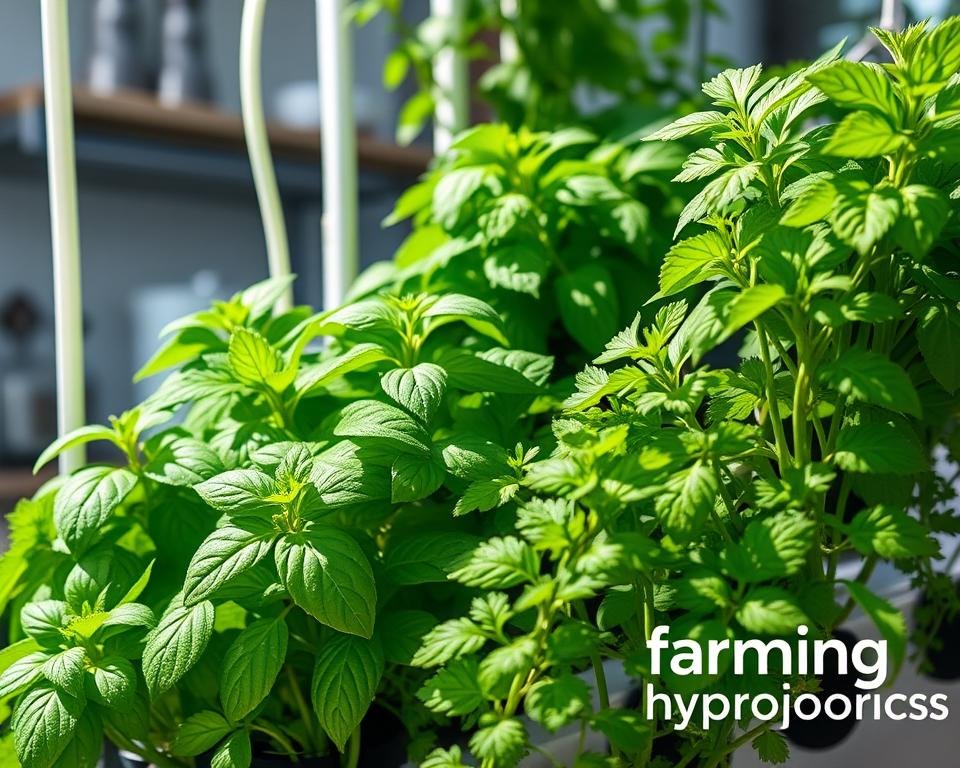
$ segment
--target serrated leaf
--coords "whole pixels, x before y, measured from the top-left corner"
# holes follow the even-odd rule
[[[432,329],[451,322],[461,321],[477,332],[492,339],[499,344],[510,345],[502,330],[502,322],[496,311],[487,303],[472,296],[451,293],[443,295],[428,307],[423,313],[423,319],[429,319],[429,327]]]
[[[381,386],[389,397],[415,415],[426,425],[430,424],[442,400],[446,387],[447,374],[445,370],[439,366],[431,363],[420,363],[412,368],[391,369],[381,377]]]
[[[466,585],[486,589],[502,589],[537,580],[540,570],[540,558],[529,544],[513,536],[493,538],[481,543],[474,551],[464,565],[450,574],[450,578]]]
[[[152,479],[164,484],[183,487],[194,486],[222,472],[224,468],[221,458],[206,442],[192,438],[180,437],[166,443],[148,463],[144,472]]]
[[[360,343],[338,356],[314,364],[303,366],[298,373],[296,379],[296,388],[298,397],[306,397],[315,391],[353,371],[368,367],[389,358],[386,351],[380,344]]]
[[[41,677],[41,669],[50,657],[50,652],[34,651],[14,661],[0,676],[0,700],[8,698],[24,690]]]
[[[407,413],[395,406],[373,400],[361,400],[348,404],[341,412],[340,419],[334,428],[334,433],[339,436],[371,439],[398,450],[423,454],[429,454],[430,438],[423,426]]]
[[[252,762],[252,749],[249,732],[245,730],[237,730],[216,750],[210,761],[210,768],[249,768]]]
[[[275,560],[281,581],[295,603],[320,622],[340,631],[368,638],[372,636],[377,598],[375,582],[370,564],[359,545],[349,534],[331,526],[312,525],[302,531],[287,533],[278,540],[275,550]]]
[[[714,508],[718,487],[716,475],[712,468],[700,461],[673,476],[657,500],[657,512],[665,532],[680,541],[689,539],[702,525]]]
[[[757,753],[758,758],[764,763],[775,764],[782,764],[788,762],[790,750],[786,740],[783,735],[771,730],[766,730],[756,737],[751,743]]]
[[[196,664],[206,647],[213,632],[214,618],[214,606],[207,600],[190,607],[183,606],[175,599],[162,617],[157,627],[147,635],[143,653],[143,672],[151,695],[155,697],[172,687]]]
[[[476,659],[469,657],[451,662],[423,684],[416,697],[430,710],[439,714],[460,717],[468,715],[483,706],[485,699],[478,680],[478,665]]]
[[[285,368],[283,359],[279,352],[272,348],[267,340],[259,334],[245,328],[238,328],[232,333],[229,346],[228,361],[233,374],[242,382],[256,386],[265,387],[280,393],[292,382],[295,374],[295,368]]]
[[[313,705],[321,726],[341,752],[366,713],[375,696],[384,667],[383,653],[378,642],[350,635],[338,634],[326,641],[317,658],[311,688]]]
[[[478,681],[485,694],[492,699],[502,699],[508,696],[513,681],[518,678],[525,678],[533,665],[538,649],[536,641],[531,636],[520,636],[508,644],[495,648],[481,661],[478,670]]]
[[[939,551],[939,544],[927,532],[921,523],[909,515],[905,509],[888,505],[881,505],[859,511],[850,523],[845,526],[845,530],[853,547],[865,555],[876,554],[887,559],[908,558],[918,556],[935,556]]]
[[[81,554],[96,538],[100,529],[138,483],[137,476],[128,470],[101,466],[82,468],[67,480],[57,493],[54,502],[54,522],[57,532],[74,554]]]
[[[172,753],[177,756],[189,757],[199,755],[211,749],[224,737],[231,731],[231,727],[221,714],[207,709],[190,716],[178,725],[172,748]]]
[[[84,696],[83,676],[86,653],[84,649],[79,647],[75,647],[64,650],[49,657],[41,667],[41,674],[52,683],[72,696],[82,700]]]
[[[865,402],[897,412],[920,416],[920,402],[916,391],[906,372],[898,365],[880,354],[858,346],[844,351],[840,358],[822,367],[820,373],[821,380],[835,391],[855,402]]]
[[[517,764],[527,750],[527,733],[521,721],[515,718],[508,718],[478,729],[471,738],[469,744],[470,750],[475,756],[500,768],[511,768]]]
[[[106,656],[90,667],[86,686],[87,696],[101,704],[111,708],[115,708],[127,705],[136,691],[137,685],[137,676],[132,664],[126,659],[119,656]]]
[[[14,735],[17,754],[22,768],[57,768],[57,761],[75,732],[84,708],[83,702],[51,684],[45,683],[32,688],[20,699],[13,713],[11,724]]]
[[[942,303],[933,303],[925,309],[918,324],[917,335],[919,346],[927,368],[933,376],[948,392],[955,393],[960,386],[960,313],[954,305]]]
[[[788,592],[778,587],[767,586],[754,589],[750,591],[736,613],[737,621],[747,630],[758,634],[785,635],[794,631],[799,625],[809,622],[793,596]]]
[[[540,682],[531,688],[525,699],[525,712],[534,720],[553,733],[578,718],[585,716],[591,712],[591,696],[589,687],[583,679],[570,674],[566,674],[557,678]]]
[[[673,140],[704,132],[717,130],[726,127],[726,118],[724,114],[716,111],[705,111],[690,114],[680,118],[645,138],[645,140]]]
[[[673,245],[665,257],[660,270],[660,296],[667,297],[719,274],[718,265],[729,256],[729,250],[718,232],[710,231],[683,240]]]
[[[905,143],[906,137],[895,130],[885,117],[866,111],[857,111],[846,116],[837,126],[823,151],[827,154],[850,158],[867,158],[891,153]]]
[[[270,553],[276,536],[275,530],[264,522],[254,527],[250,524],[244,527],[228,525],[213,531],[195,552],[187,568],[184,584],[184,605],[193,605],[207,598],[233,578],[254,566]]]
[[[927,463],[922,449],[915,436],[888,423],[871,423],[844,427],[839,433],[834,459],[838,466],[848,471],[899,475],[916,473],[923,470]]]
[[[746,288],[738,294],[731,304],[729,311],[725,319],[725,332],[729,334],[735,332],[775,306],[787,296],[783,286],[772,284],[757,284]]]
[[[43,600],[29,603],[22,608],[20,615],[20,623],[24,633],[35,640],[42,646],[56,648],[63,641],[62,629],[67,623],[70,615],[68,606],[65,602],[57,600]]]
[[[221,675],[220,698],[224,713],[231,722],[237,722],[255,709],[269,693],[286,658],[288,632],[286,624],[282,617],[258,619],[244,629],[234,640],[223,659]]]
[[[836,234],[845,242],[858,250],[861,255],[866,255],[869,251],[892,227],[900,214],[902,202],[899,194],[896,189],[884,186],[872,187],[863,183],[857,184],[852,183],[838,187],[838,195],[831,214],[831,223]]]
[[[413,666],[426,667],[437,666],[453,659],[475,652],[487,642],[487,635],[472,621],[464,617],[460,617],[439,624],[424,637],[422,646],[417,652],[412,661]]]
[[[863,62],[838,61],[809,75],[806,78],[835,103],[846,108],[871,110],[883,116],[899,114],[900,109],[899,104],[894,94],[890,79],[879,65]]]
[[[219,474],[195,486],[195,490],[205,502],[216,510],[229,513],[254,513],[268,510],[272,504],[265,499],[275,492],[275,480],[257,469],[232,469]]]

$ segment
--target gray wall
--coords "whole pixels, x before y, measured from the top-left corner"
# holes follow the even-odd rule
[[[131,372],[144,360],[134,360],[130,342],[130,299],[139,287],[157,283],[184,283],[200,268],[215,270],[231,285],[244,285],[265,277],[266,263],[262,232],[252,185],[247,196],[197,198],[196,194],[178,195],[176,190],[153,191],[148,187],[113,188],[87,182],[81,170],[79,197],[84,303],[89,326],[87,368],[94,400],[89,419],[99,420],[132,404]],[[48,317],[53,295],[46,176],[28,177],[6,173],[0,164],[0,302],[13,290],[25,290],[41,304]],[[277,87],[292,81],[316,79],[315,0],[274,0],[268,7],[264,30],[263,77],[266,104]],[[41,81],[39,2],[1,0],[0,11],[0,92],[21,84]],[[237,62],[240,28],[240,0],[208,0],[209,49],[218,103],[230,111],[239,111]],[[356,82],[371,89],[380,89],[380,67],[391,40],[385,24],[376,21],[356,33]],[[379,226],[387,202],[381,197],[364,204],[361,213],[361,247],[366,261],[389,256],[399,234],[382,232]],[[85,80],[93,0],[74,0],[70,4],[72,58],[75,82]],[[313,258],[304,271],[316,294],[319,268],[319,211],[312,210],[297,237]],[[52,360],[52,334],[46,333],[37,340],[36,358]],[[145,39],[145,57],[155,65],[158,42],[156,32]],[[387,137],[392,133],[392,99],[384,97],[391,104],[376,132]],[[0,338],[0,371],[10,365],[10,345]],[[142,3],[148,23],[161,5],[160,0]]]

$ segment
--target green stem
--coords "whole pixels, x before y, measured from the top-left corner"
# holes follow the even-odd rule
[[[351,735],[348,744],[348,750],[344,764],[344,768],[357,768],[359,762],[361,743],[361,729],[359,725]]]
[[[319,753],[321,743],[317,737],[315,726],[315,718],[311,710],[308,706],[301,690],[296,676],[292,667],[287,665],[286,673],[293,698],[302,721],[304,725],[305,734],[309,744],[305,745],[312,751]]]
[[[774,433],[776,450],[781,467],[789,466],[791,459],[782,422],[779,411],[779,403],[776,392],[775,375],[768,348],[768,336],[760,323],[755,323],[758,336],[760,354],[765,373],[768,405],[768,415]]]

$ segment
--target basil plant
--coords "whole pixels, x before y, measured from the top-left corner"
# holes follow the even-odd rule
[[[938,619],[957,611],[955,587],[938,566],[942,540],[932,534],[958,532],[951,479],[938,473],[933,456],[941,452],[955,462],[960,312],[957,264],[960,116],[960,19],[933,26],[919,24],[899,33],[877,31],[893,62],[885,65],[837,60],[837,51],[785,77],[765,77],[760,66],[721,72],[702,88],[714,108],[686,116],[651,135],[651,141],[699,135],[709,142],[688,156],[678,179],[700,187],[679,218],[676,241],[660,269],[659,289],[577,380],[577,387],[551,425],[556,447],[524,468],[520,491],[504,507],[503,525],[450,578],[478,592],[470,608],[429,632],[413,663],[435,671],[419,693],[429,710],[461,719],[469,742],[435,751],[431,765],[455,768],[477,760],[483,766],[513,766],[536,746],[532,726],[580,731],[578,766],[727,766],[734,750],[751,744],[767,762],[785,762],[789,746],[771,722],[728,716],[708,729],[671,720],[611,704],[607,675],[611,663],[621,664],[646,693],[784,694],[818,691],[818,679],[775,667],[764,675],[754,666],[734,675],[728,650],[720,653],[717,674],[680,675],[666,662],[655,670],[647,643],[658,624],[707,650],[711,641],[785,638],[789,644],[805,624],[812,638],[827,638],[859,607],[888,644],[893,675],[908,653],[908,625],[900,611],[871,589],[870,576],[879,562],[891,562],[929,596]],[[589,748],[592,731],[608,737],[610,755]],[[915,638],[921,650],[931,639],[931,624],[921,623]]]
[[[551,359],[508,347],[498,316],[483,301],[457,293],[376,296],[316,316],[303,306],[278,315],[271,309],[287,282],[274,279],[172,324],[166,342],[140,375],[176,368],[145,402],[106,425],[88,426],[60,438],[39,458],[38,467],[72,446],[96,441],[112,445],[117,461],[90,465],[50,483],[11,514],[12,547],[0,562],[1,601],[11,642],[0,653],[0,718],[10,720],[3,761],[29,768],[93,768],[105,739],[157,766],[192,766],[199,755],[216,768],[248,768],[253,755],[316,756],[344,754],[345,765],[357,766],[361,750],[361,723],[375,697],[395,727],[413,759],[432,745],[441,719],[419,706],[414,695],[427,674],[409,665],[423,635],[437,623],[436,612],[459,610],[467,598],[446,579],[484,534],[481,518],[456,516],[499,504],[519,491],[519,479],[536,452],[519,449],[527,413],[540,407]]]
[[[354,294],[388,284],[401,291],[457,291],[484,299],[502,315],[510,339],[523,348],[552,353],[571,375],[632,317],[636,297],[649,291],[670,241],[669,232],[686,199],[670,180],[686,155],[677,143],[643,144],[637,131],[618,140],[601,141],[585,128],[568,128],[553,133],[510,130],[505,124],[480,125],[463,133],[423,179],[401,196],[387,224],[412,219],[414,229],[399,249],[392,264],[375,264],[359,281]]]

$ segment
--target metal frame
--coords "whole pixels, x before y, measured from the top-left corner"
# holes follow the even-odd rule
[[[63,435],[85,424],[85,395],[82,302],[71,81],[69,47],[69,28],[67,0],[41,0],[41,13],[45,102],[54,289],[58,431]],[[70,473],[85,464],[85,447],[78,445],[63,451],[58,459],[61,473]]]
[[[291,272],[289,248],[284,217],[270,150],[263,105],[261,75],[261,56],[264,15],[267,0],[245,0],[242,14],[240,52],[240,89],[242,114],[245,138],[265,234],[270,275],[275,278],[290,276]],[[289,285],[277,302],[277,308],[282,312],[293,306],[293,288]]]
[[[358,209],[356,132],[352,93],[353,55],[350,17],[347,10],[347,0],[317,0],[317,36],[321,110],[321,160],[323,180],[322,249],[323,309],[331,309],[341,304],[358,270]]]

